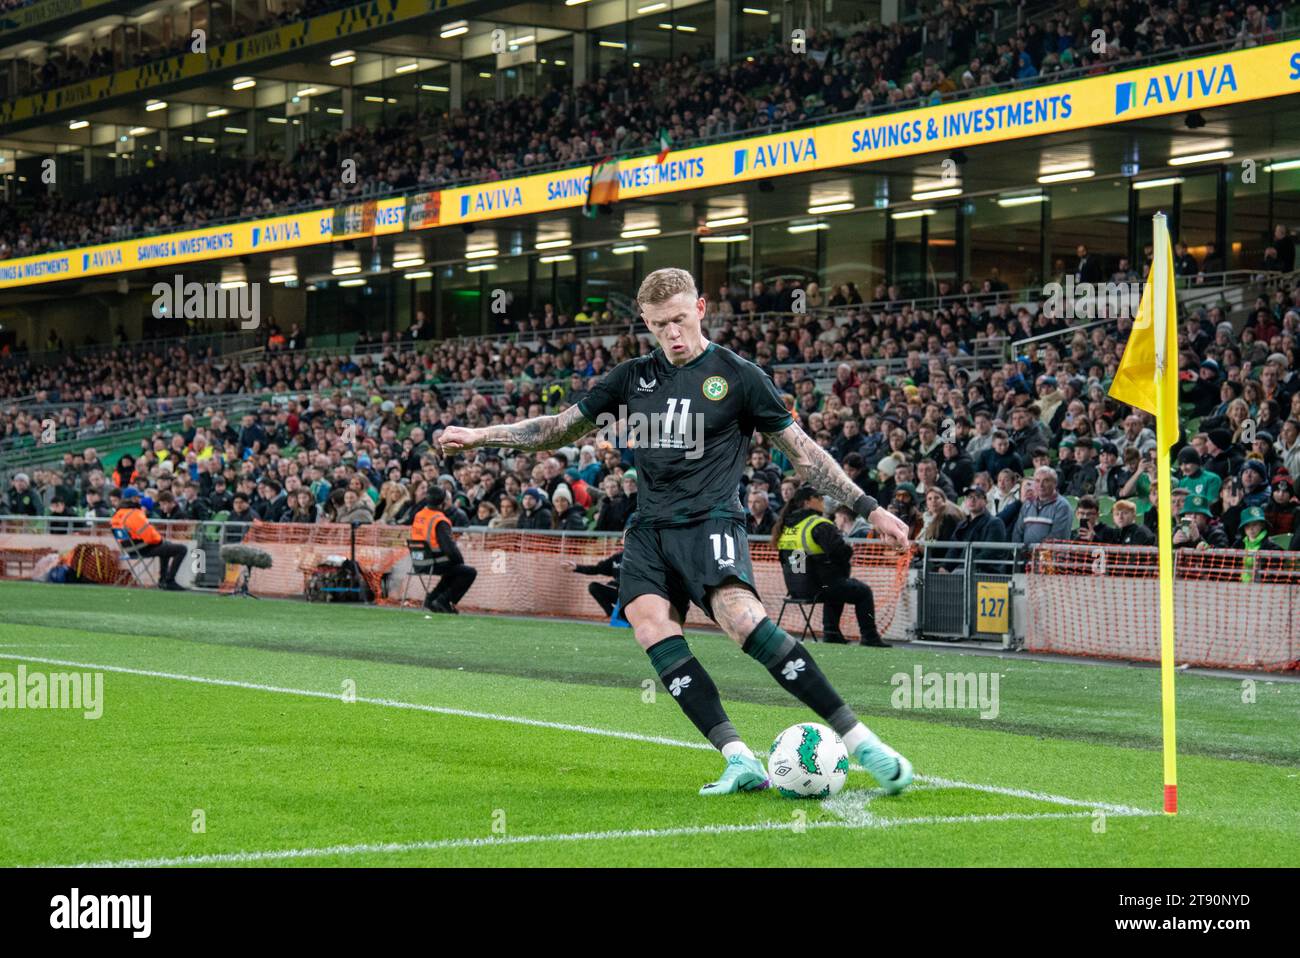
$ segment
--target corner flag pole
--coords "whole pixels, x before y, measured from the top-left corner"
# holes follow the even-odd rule
[[[1168,356],[1169,324],[1178,320],[1169,313],[1174,300],[1170,271],[1171,253],[1165,213],[1156,213],[1153,218],[1154,260],[1151,274],[1155,357],[1155,389],[1161,414],[1156,415],[1157,443],[1159,573],[1164,810],[1169,815],[1177,814],[1177,779],[1176,758],[1174,569],[1172,542],[1172,511],[1170,448],[1178,436],[1177,405],[1178,356]],[[1162,402],[1171,392],[1172,403]]]

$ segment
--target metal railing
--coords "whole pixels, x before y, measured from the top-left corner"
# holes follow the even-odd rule
[[[1012,598],[1016,591],[1014,574],[1022,571],[1026,547],[1022,544],[1006,542],[972,542],[934,541],[919,544],[916,637],[935,637],[955,639],[983,638],[1008,640],[1013,633]],[[1005,607],[990,610],[999,614],[1005,612],[1006,631],[998,633],[981,631],[979,611],[981,582],[1006,587]]]
[[[1300,270],[1290,272],[1262,273],[1258,270],[1230,270],[1191,277],[1176,277],[1175,287],[1183,292],[1178,293],[1178,305],[1181,312],[1213,306],[1223,307],[1226,311],[1237,305],[1228,301],[1229,293],[1239,293],[1242,304],[1252,293],[1271,292],[1278,289],[1290,289],[1300,286]],[[1077,332],[1114,323],[1119,317],[1110,317],[1077,324],[1071,324],[1067,329],[1044,333],[1015,340],[1010,343],[1011,348],[1017,350],[1029,344],[1073,335]],[[1026,304],[1032,312],[1037,312],[1038,305]]]
[[[9,354],[0,358],[0,368],[27,363],[34,366],[46,366],[55,364],[70,356],[80,359],[103,357],[116,358],[138,357],[145,355],[161,355],[173,349],[183,348],[192,354],[207,354],[210,349],[215,356],[262,345],[265,334],[242,332],[223,332],[175,336],[108,344],[88,344],[53,350],[40,350]]]

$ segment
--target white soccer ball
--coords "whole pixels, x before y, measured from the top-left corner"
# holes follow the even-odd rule
[[[773,744],[768,763],[768,770],[771,781],[781,795],[791,798],[826,798],[836,794],[844,787],[849,766],[847,749],[840,737],[826,726],[814,723],[802,723],[789,727],[779,735]]]

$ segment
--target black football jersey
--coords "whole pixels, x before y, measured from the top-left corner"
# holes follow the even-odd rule
[[[599,427],[602,437],[633,450],[638,484],[637,524],[658,527],[688,525],[710,518],[740,518],[744,515],[737,492],[754,432],[772,433],[782,431],[793,420],[772,380],[755,365],[726,348],[710,342],[702,354],[680,368],[673,365],[658,347],[650,354],[625,361],[608,373],[578,405],[583,415]]]

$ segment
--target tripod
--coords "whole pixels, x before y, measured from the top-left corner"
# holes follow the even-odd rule
[[[244,564],[242,574],[238,580],[236,588],[229,594],[230,596],[251,598],[256,600],[260,598],[249,591],[249,583],[251,576],[252,567]]]

